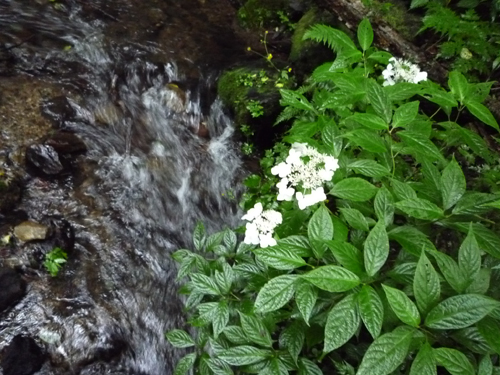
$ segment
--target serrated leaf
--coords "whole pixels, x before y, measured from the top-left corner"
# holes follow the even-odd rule
[[[298,357],[302,350],[305,339],[305,328],[302,322],[296,320],[281,332],[279,339],[280,348],[287,349],[295,363],[297,363]]]
[[[272,341],[271,336],[269,331],[260,318],[240,313],[240,318],[241,326],[246,337],[254,343],[263,346],[268,347],[272,347]]]
[[[362,125],[370,129],[377,130],[388,130],[389,126],[385,120],[378,116],[373,114],[367,113],[355,113],[355,114],[347,118],[353,120]]]
[[[188,333],[183,330],[175,329],[166,333],[166,337],[170,344],[177,348],[184,348],[191,347],[195,345],[194,341]]]
[[[321,131],[321,135],[323,142],[328,148],[332,153],[334,157],[338,158],[342,150],[343,142],[342,138],[340,136],[339,138],[340,132],[337,125],[333,122],[329,122]]]
[[[356,47],[349,36],[348,36],[343,32],[332,27],[327,25],[317,24],[306,31],[304,35],[303,40],[311,39],[316,41],[325,43],[332,49],[335,51],[348,51],[357,50]]]
[[[213,371],[214,375],[233,375],[233,371],[231,369],[228,364],[217,358],[211,358],[206,361],[209,368]]]
[[[441,366],[445,367],[448,372],[452,375],[474,375],[475,373],[474,369],[472,365],[465,355],[461,352],[455,349],[445,348],[438,348],[433,350],[437,363]]]
[[[490,210],[489,206],[495,203],[494,200],[498,199],[498,195],[476,192],[466,192],[462,197],[456,204],[453,209],[452,213],[456,215],[477,215],[482,214]]]
[[[408,353],[414,330],[407,327],[397,327],[396,329],[379,337],[370,345],[363,358],[356,375],[387,375],[391,373],[395,370],[402,364]]]
[[[424,314],[440,300],[440,294],[441,292],[439,276],[432,264],[427,257],[424,250],[422,252],[419,261],[418,261],[413,284],[413,290],[417,305],[421,312]]]
[[[493,366],[491,361],[491,357],[488,355],[484,355],[479,364],[478,369],[477,375],[492,375],[493,373]]]
[[[333,189],[328,193],[343,199],[348,199],[357,202],[362,202],[366,201],[370,199],[375,195],[377,191],[376,187],[365,180],[357,177],[343,179],[334,185]]]
[[[372,229],[365,240],[363,253],[364,257],[364,262],[366,271],[369,276],[374,276],[382,267],[385,263],[389,254],[389,241],[384,222],[380,220]]]
[[[461,245],[459,249],[458,258],[458,263],[460,268],[465,276],[467,281],[465,286],[469,286],[474,280],[477,276],[480,270],[481,266],[481,253],[473,231],[471,225],[469,232],[467,236]]]
[[[242,328],[238,326],[226,326],[223,331],[223,332],[225,336],[230,342],[234,344],[241,345],[250,343],[249,339],[246,336]]]
[[[397,132],[396,134],[400,137],[404,144],[412,148],[416,152],[434,160],[439,161],[443,161],[444,157],[438,148],[426,137],[419,133],[407,130]]]
[[[420,85],[408,82],[400,82],[393,85],[383,87],[387,94],[390,100],[395,101],[400,101],[409,99],[417,94],[422,91],[422,87]]]
[[[338,263],[339,263],[347,269],[359,275],[364,273],[363,259],[363,255],[360,250],[351,244],[346,242],[336,241],[334,240],[325,242],[333,254]]]
[[[469,100],[466,104],[467,109],[477,118],[486,124],[496,129],[496,130],[500,130],[499,126],[497,122],[492,114],[488,108],[478,102],[473,100]]]
[[[480,333],[478,329],[474,325],[466,328],[453,332],[452,337],[455,341],[469,350],[474,353],[483,354],[487,354],[492,353],[492,349],[490,346]]]
[[[374,37],[373,30],[370,23],[368,19],[364,18],[360,23],[358,27],[357,35],[359,43],[364,52],[365,51],[371,46]]]
[[[342,214],[344,218],[351,227],[360,230],[365,231],[369,231],[368,223],[365,217],[359,210],[351,208],[340,208],[339,210]]]
[[[189,371],[193,366],[195,362],[197,357],[196,353],[192,353],[185,356],[178,361],[174,371],[173,375],[184,375],[189,372]]]
[[[328,314],[325,329],[324,347],[323,352],[328,353],[344,345],[356,332],[360,323],[360,317],[357,310],[355,295],[352,294],[345,297],[332,308]]]
[[[330,265],[319,267],[302,275],[301,278],[306,280],[320,289],[332,292],[343,292],[351,289],[359,285],[361,281],[355,274],[348,270],[338,266]]]
[[[310,243],[307,237],[303,236],[296,235],[292,235],[282,239],[278,240],[279,247],[293,252],[297,255],[303,257],[308,257],[312,256],[312,251]]]
[[[459,329],[467,327],[479,321],[496,308],[500,303],[492,299],[482,295],[472,294],[467,294],[449,297],[433,308],[428,314],[425,321],[425,325],[430,328],[437,329]]]
[[[497,320],[487,317],[477,323],[477,328],[479,332],[489,345],[495,352],[495,353],[500,354],[500,325]]]
[[[285,365],[281,360],[280,358],[273,358],[268,361],[266,365],[262,370],[258,372],[258,375],[288,375],[288,371]],[[248,372],[254,372],[249,369],[248,368]]]
[[[408,215],[422,220],[437,220],[443,218],[444,214],[443,210],[441,209],[433,203],[425,199],[415,198],[413,199],[409,199],[398,202],[395,203],[395,207],[402,211]]]
[[[417,307],[409,298],[405,293],[395,288],[390,287],[383,284],[382,285],[385,293],[390,306],[396,315],[402,322],[414,327],[418,327],[420,323],[420,315],[418,311]]]
[[[200,222],[199,222],[196,227],[194,231],[193,238],[193,242],[195,247],[198,251],[202,250],[205,244],[206,237],[205,233],[205,229],[202,223]]]
[[[462,293],[465,289],[467,285],[467,280],[462,270],[454,260],[449,256],[440,252],[436,251],[431,253],[436,260],[441,271],[446,280],[455,291]]]
[[[323,375],[323,373],[319,367],[313,362],[308,359],[304,358],[300,358],[299,361],[299,368],[298,375]]]
[[[297,282],[295,294],[295,301],[304,320],[308,324],[312,312],[317,300],[318,294],[317,288],[309,283],[302,280],[298,280]]]
[[[400,127],[404,127],[408,125],[412,121],[416,118],[419,108],[419,101],[414,101],[412,102],[406,103],[397,108],[394,114],[392,124],[393,128]]]
[[[373,80],[369,80],[367,83],[367,95],[370,102],[374,110],[386,123],[390,123],[392,116],[392,104],[387,94],[378,83]]]
[[[410,375],[437,375],[436,361],[434,355],[433,351],[431,347],[428,343],[425,343],[420,349],[411,366]]]
[[[223,243],[226,248],[231,252],[236,248],[237,240],[236,234],[232,231],[228,229],[227,228],[224,232],[223,237]]]
[[[448,84],[451,90],[451,92],[454,96],[460,103],[464,103],[464,101],[468,98],[470,91],[470,86],[466,79],[464,75],[457,71],[453,71],[449,73]]]
[[[432,96],[426,98],[430,101],[435,103],[442,107],[446,111],[451,107],[457,107],[458,104],[454,97],[451,93],[441,90],[433,88],[427,88],[425,91],[426,94],[430,94]]]
[[[192,285],[194,289],[201,293],[212,295],[221,295],[220,291],[217,285],[214,280],[207,276],[203,274],[199,273],[194,273],[190,275]]]
[[[271,356],[271,352],[268,350],[259,349],[252,346],[245,345],[241,346],[232,347],[221,352],[217,357],[230,365],[239,366],[248,365],[262,361]]]
[[[402,182],[399,181],[395,179],[391,179],[391,183],[394,193],[398,199],[399,200],[405,200],[414,199],[418,198],[416,193],[409,184]]]
[[[227,301],[220,301],[217,305],[217,307],[215,311],[212,319],[212,323],[214,334],[214,338],[217,338],[220,333],[221,333],[228,323],[229,319],[229,309]]]
[[[365,159],[358,159],[351,163],[346,167],[353,169],[357,173],[362,174],[369,177],[380,178],[390,174],[389,169],[373,160]]]
[[[376,153],[384,153],[387,151],[387,147],[383,139],[378,133],[377,131],[365,129],[355,129],[357,130],[346,133],[341,136],[349,139],[354,145],[359,147],[364,150]]]
[[[324,242],[333,238],[333,225],[328,209],[322,204],[314,213],[310,220],[308,224],[308,234],[309,240],[313,247],[313,251],[315,255],[319,260],[327,249],[327,248]]]
[[[380,334],[384,316],[384,309],[382,301],[376,291],[370,285],[364,285],[358,293],[357,298],[359,312],[362,320],[370,334],[375,340]]]
[[[394,199],[392,195],[387,188],[383,187],[378,190],[378,191],[375,197],[374,206],[375,212],[379,221],[383,221],[386,226],[392,225],[394,217]]]
[[[306,263],[303,258],[285,247],[281,247],[279,243],[278,245],[266,248],[255,249],[254,252],[261,261],[268,266],[276,269],[283,270],[292,270],[304,266]]]
[[[457,203],[466,191],[466,180],[461,168],[458,164],[454,158],[442,172],[441,183],[441,192],[443,199],[443,208],[446,210],[450,208]]]
[[[386,274],[391,278],[399,283],[411,285],[414,279],[417,266],[417,262],[407,262],[396,265]]]
[[[292,297],[294,293],[294,284],[296,280],[296,275],[283,275],[274,278],[265,284],[259,292],[256,299],[255,304],[256,311],[262,313],[274,311],[284,306]]]

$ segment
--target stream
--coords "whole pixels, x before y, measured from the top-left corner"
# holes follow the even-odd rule
[[[0,263],[17,267],[28,282],[27,293],[23,299],[0,317],[0,349],[4,348],[17,334],[34,337],[50,357],[37,374],[132,374],[155,375],[172,374],[176,362],[183,354],[166,343],[164,332],[183,325],[182,302],[177,292],[176,267],[170,254],[180,247],[191,247],[191,233],[197,222],[202,221],[209,232],[241,224],[236,198],[241,194],[241,180],[246,172],[235,141],[232,123],[216,96],[214,87],[220,70],[242,56],[243,48],[230,26],[235,12],[228,0],[152,0],[147,2],[130,0],[29,0],[0,0],[0,76],[0,90],[4,102],[17,104],[5,110],[0,131],[3,168],[21,171],[24,185],[21,201],[15,209],[33,221],[64,228],[72,247],[67,264],[56,278],[51,278],[42,267],[33,267],[33,258],[49,251],[52,245],[34,242],[18,244],[14,250],[0,252]],[[76,134],[85,143],[86,151],[71,162],[71,171],[51,179],[24,170],[24,149],[55,130]]]

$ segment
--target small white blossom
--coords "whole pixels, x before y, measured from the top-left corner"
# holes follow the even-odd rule
[[[241,218],[250,222],[246,224],[246,228],[244,242],[248,244],[259,245],[263,248],[276,245],[276,241],[273,237],[273,233],[276,226],[282,223],[282,216],[280,212],[273,210],[263,210],[262,204],[259,202]]]
[[[326,199],[323,187],[324,182],[329,181],[333,178],[334,171],[339,167],[337,159],[331,156],[320,153],[314,148],[304,143],[293,143],[285,162],[280,163],[271,169],[271,173],[281,177],[281,181],[277,184],[278,192],[277,200],[282,201],[291,201],[294,195],[297,199],[300,210],[313,205]]]
[[[420,71],[420,68],[415,64],[403,59],[393,57],[389,60],[390,62],[382,73],[384,80],[383,86],[388,86],[393,85],[399,82],[405,82],[418,83],[427,80],[427,72]]]

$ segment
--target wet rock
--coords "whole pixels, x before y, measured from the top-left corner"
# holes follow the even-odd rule
[[[4,375],[31,375],[40,370],[45,360],[45,355],[35,341],[31,338],[18,335],[13,338],[13,339],[6,348],[1,363]]]
[[[48,175],[56,175],[62,172],[64,168],[60,161],[59,156],[54,147],[47,145],[33,145],[27,148],[26,155],[26,161],[29,166],[42,173]]]
[[[37,240],[42,240],[46,239],[49,231],[49,227],[41,224],[29,221],[25,221],[14,228],[14,233],[18,239],[24,242],[32,241]]]
[[[44,102],[42,106],[42,114],[51,121],[54,126],[58,127],[62,127],[65,121],[72,119],[76,116],[76,111],[71,105],[68,100],[65,96],[58,96]]]
[[[26,288],[26,284],[19,274],[13,270],[9,268],[0,268],[0,283],[1,287],[0,292],[0,312],[5,310],[23,297],[25,293]]]
[[[66,132],[58,132],[45,141],[44,144],[53,148],[58,154],[62,154],[64,155],[69,154],[73,154],[84,153],[87,149],[85,144],[79,137],[72,133]]]
[[[3,179],[0,175],[0,213],[9,213],[17,204],[21,197],[21,186],[20,182],[16,180],[10,181],[7,179]]]
[[[74,249],[75,241],[75,233],[73,228],[69,222],[65,220],[53,220],[51,223],[53,242],[53,248],[58,247],[62,248],[65,252],[70,253]]]
[[[166,89],[164,97],[164,105],[168,107],[171,110],[176,113],[180,113],[186,111],[186,94],[176,83],[170,83],[165,86]]]

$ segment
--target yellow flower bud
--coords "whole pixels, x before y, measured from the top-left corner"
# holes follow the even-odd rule
[[[274,57],[273,56],[272,54],[268,54],[267,59],[270,60]]]

